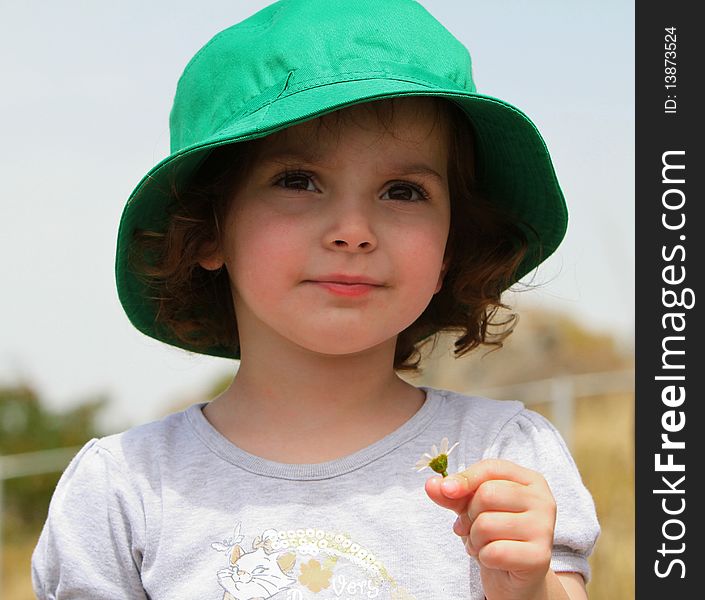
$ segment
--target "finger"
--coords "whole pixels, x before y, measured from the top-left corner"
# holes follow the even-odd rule
[[[513,512],[524,512],[540,504],[540,497],[532,487],[506,480],[490,480],[482,483],[478,488],[468,504],[467,514],[469,522],[474,521],[480,513],[488,511]]]
[[[538,532],[530,513],[483,512],[472,522],[469,533],[470,544],[478,551],[491,542],[501,540],[528,541],[543,532]]]
[[[462,537],[468,536],[472,523],[467,514],[463,512],[464,513],[459,514],[452,526],[453,532]]]
[[[550,566],[551,556],[551,548],[525,541],[497,540],[486,545],[477,552],[477,560],[484,568],[518,572],[541,571],[546,573]]]
[[[474,464],[465,470],[445,478],[441,490],[446,497],[455,499],[473,494],[483,482],[493,479],[506,480],[525,485],[540,485],[544,480],[538,473],[509,461],[498,459],[485,459]]]
[[[465,513],[468,503],[468,497],[463,497],[452,499],[447,497],[441,490],[441,484],[444,479],[441,475],[429,478],[425,483],[425,490],[429,497],[437,504],[454,512],[459,515]]]
[[[545,514],[549,522],[555,524],[555,511],[549,500],[534,495],[528,486],[500,480],[492,480],[482,484],[468,503],[465,511],[459,515],[453,525],[453,530],[458,536],[468,536],[472,525],[482,513],[520,513]],[[545,510],[540,509],[545,505]]]

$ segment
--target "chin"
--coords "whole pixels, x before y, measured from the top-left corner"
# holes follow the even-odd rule
[[[361,355],[370,350],[375,349],[388,342],[394,346],[396,342],[396,337],[381,340],[377,338],[364,340],[362,339],[354,339],[339,332],[337,335],[330,339],[325,340],[320,337],[315,340],[308,340],[299,344],[310,351],[321,355],[340,356],[348,356]]]

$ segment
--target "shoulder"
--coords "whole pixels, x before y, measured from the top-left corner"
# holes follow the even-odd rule
[[[105,469],[122,471],[130,479],[152,479],[159,471],[161,465],[180,452],[186,452],[194,435],[189,423],[188,414],[199,406],[194,405],[185,410],[170,414],[160,419],[134,426],[124,431],[92,439],[83,446],[72,462],[86,464],[90,463],[99,464]]]
[[[472,395],[448,389],[424,386],[442,398],[442,409],[454,418],[473,423],[478,428],[486,432],[491,431],[500,436],[520,434],[531,436],[544,432],[550,436],[561,436],[550,421],[540,414],[526,407],[523,402],[516,400],[499,400],[477,395]]]
[[[97,438],[97,446],[117,457],[122,456],[126,447],[135,446],[142,449],[146,445],[153,447],[168,443],[169,439],[183,428],[186,414],[190,409],[170,414],[156,420],[136,425],[124,431]]]
[[[526,407],[522,402],[514,400],[498,400],[482,396],[477,396],[446,389],[428,388],[441,398],[438,407],[443,414],[442,421],[446,430],[453,431],[456,426],[460,428],[459,437],[464,440],[468,448],[467,455],[475,460],[486,458],[504,458],[530,468],[535,468],[545,461],[553,465],[562,464],[574,470],[575,463],[559,431],[550,421],[540,414]]]
[[[524,462],[536,464],[545,463],[556,466],[561,465],[572,469],[576,468],[574,460],[561,433],[546,417],[532,410],[524,408],[510,418],[498,432],[487,452],[487,457],[503,457],[520,463]]]
[[[448,421],[462,426],[464,436],[484,440],[484,446],[491,444],[494,439],[506,426],[519,418],[527,410],[522,402],[514,400],[498,400],[482,396],[472,395],[452,390],[425,386],[441,399],[439,406],[444,418]]]
[[[522,402],[514,400],[498,400],[482,396],[472,395],[457,391],[443,388],[436,388],[429,386],[424,387],[443,399],[444,409],[460,416],[483,420],[483,422],[496,421],[505,421],[510,419],[525,408]]]

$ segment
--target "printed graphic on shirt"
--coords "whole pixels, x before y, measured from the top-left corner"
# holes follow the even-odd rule
[[[211,548],[226,555],[225,567],[217,571],[217,580],[224,590],[223,600],[300,600],[311,599],[360,600],[364,599],[395,600],[417,600],[409,591],[398,585],[371,551],[357,543],[345,534],[312,528],[283,531],[268,529],[252,539],[250,550],[246,550],[245,537],[238,522],[230,539],[211,543]]]

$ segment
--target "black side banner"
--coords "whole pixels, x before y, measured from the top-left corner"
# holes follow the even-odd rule
[[[705,171],[702,85],[705,30],[696,15],[696,2],[636,2],[636,428],[636,598],[703,598],[703,511],[705,507],[705,486],[702,481],[705,462],[704,367],[703,326],[705,232],[702,205],[705,201],[703,182]]]

